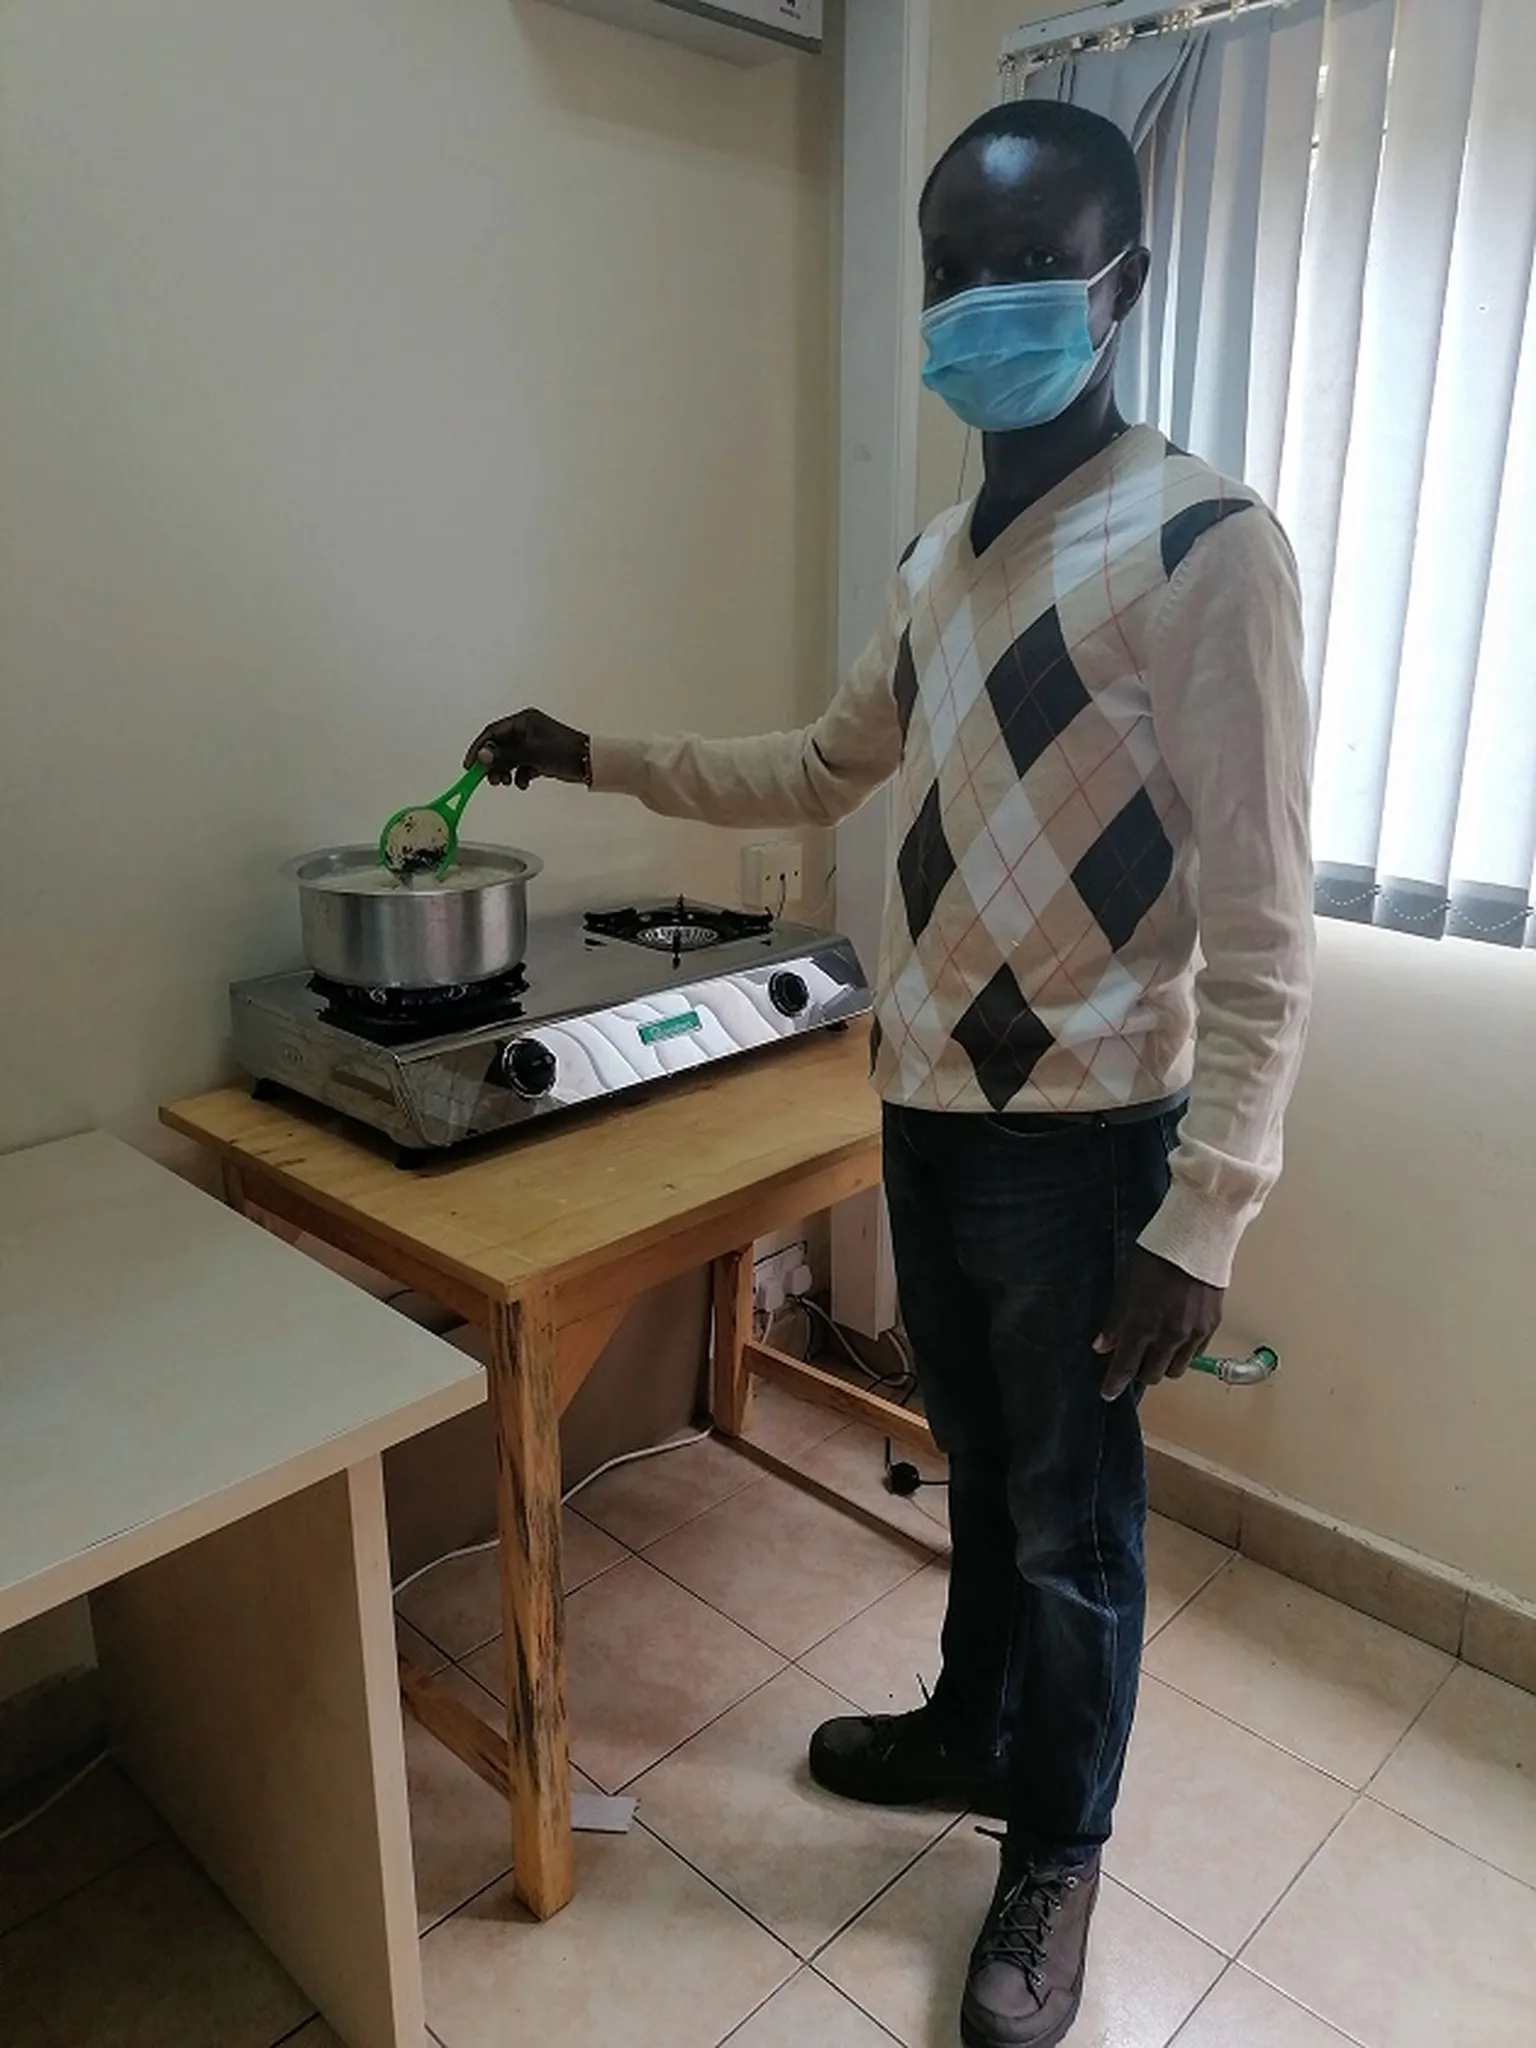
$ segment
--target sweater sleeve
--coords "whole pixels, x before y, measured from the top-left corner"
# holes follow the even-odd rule
[[[1229,517],[1199,540],[1171,580],[1152,638],[1148,674],[1160,751],[1191,814],[1202,965],[1196,981],[1197,1029],[1191,1099],[1172,1161],[1172,1190],[1140,1240],[1145,1248],[1211,1285],[1227,1286],[1238,1242],[1280,1173],[1282,1121],[1303,1048],[1313,972],[1312,875],[1309,835],[1310,716],[1303,674],[1300,599],[1293,556],[1277,522],[1258,506]]]
[[[903,738],[893,688],[902,627],[898,578],[888,602],[886,620],[818,721],[798,731],[724,741],[687,737],[643,740],[592,739],[592,787],[596,791],[629,794],[659,814],[736,827],[832,826],[855,811],[898,770]]]

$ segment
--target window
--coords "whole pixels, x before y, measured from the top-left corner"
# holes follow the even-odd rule
[[[1296,0],[1296,4],[1057,66],[1027,84],[1115,113],[1135,134],[1147,179],[1156,269],[1125,356],[1126,401],[1185,444],[1265,491],[1290,531],[1301,568],[1317,729],[1315,827],[1320,910],[1411,931],[1536,944],[1536,380],[1536,0]]]

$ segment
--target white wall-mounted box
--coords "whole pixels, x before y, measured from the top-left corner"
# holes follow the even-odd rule
[[[814,54],[822,48],[824,0],[549,0],[553,3],[628,28],[668,39],[737,64],[753,66],[783,55],[788,50]]]

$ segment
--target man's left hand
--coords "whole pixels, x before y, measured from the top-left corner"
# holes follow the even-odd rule
[[[1222,1318],[1225,1291],[1200,1281],[1138,1246],[1122,1270],[1110,1314],[1094,1349],[1109,1359],[1101,1391],[1105,1401],[1116,1401],[1133,1383],[1146,1387],[1182,1375],[1215,1335]]]

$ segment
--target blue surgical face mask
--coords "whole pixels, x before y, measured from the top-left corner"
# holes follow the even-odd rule
[[[1044,280],[978,288],[957,295],[923,313],[921,330],[929,351],[922,374],[925,385],[939,395],[966,425],[983,432],[1001,433],[1039,426],[1057,418],[1083,393],[1110,345],[1116,326],[1096,349],[1090,336],[1089,293],[1116,268],[1128,251],[1123,251],[1092,278]]]

